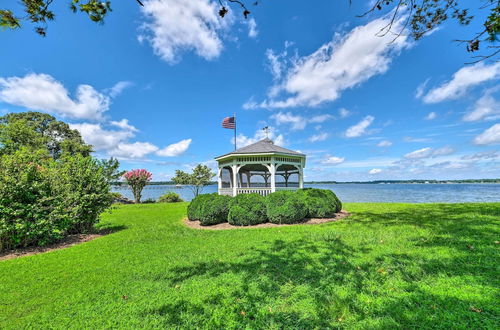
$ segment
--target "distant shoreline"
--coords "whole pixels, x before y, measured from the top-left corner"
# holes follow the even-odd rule
[[[303,184],[500,184],[500,179],[466,179],[464,180],[387,180],[365,181],[337,182],[339,181],[307,181]],[[176,185],[175,183],[167,181],[162,181],[158,182],[150,182],[146,185]],[[124,182],[112,182],[111,185],[116,186],[124,186],[127,184]],[[217,182],[210,182],[211,185],[217,184]]]

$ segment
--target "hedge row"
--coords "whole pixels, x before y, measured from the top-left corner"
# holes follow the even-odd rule
[[[267,222],[279,224],[291,224],[300,222],[306,217],[322,218],[331,217],[341,210],[342,204],[333,192],[328,190],[308,188],[296,191],[277,191],[265,197],[257,194],[242,194],[232,198],[228,196],[221,196],[216,193],[199,195],[189,203],[187,212],[189,220],[199,220],[202,225],[212,225],[227,222],[233,225],[242,226],[254,225]]]

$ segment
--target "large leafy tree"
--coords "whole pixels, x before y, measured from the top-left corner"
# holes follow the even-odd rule
[[[49,155],[54,159],[58,159],[64,155],[74,155],[79,154],[83,156],[89,156],[92,151],[92,146],[85,143],[77,130],[71,129],[68,124],[57,120],[52,116],[47,114],[36,112],[24,112],[22,113],[10,113],[0,118],[0,155],[5,154],[11,154],[23,147],[35,150],[46,150]]]
[[[172,181],[177,184],[185,185],[191,189],[195,197],[203,190],[204,186],[210,184],[211,180],[215,175],[210,169],[210,168],[205,165],[198,164],[193,170],[192,173],[188,173],[181,170],[176,170],[175,177],[172,178]]]
[[[500,53],[500,48],[497,44],[500,31],[500,0],[482,0],[478,1],[456,0],[374,0],[372,8],[361,16],[386,8],[393,9],[393,21],[384,29],[383,33],[390,33],[398,36],[408,30],[413,38],[417,40],[449,19],[458,21],[461,25],[468,25],[475,19],[470,10],[488,11],[488,15],[483,23],[483,28],[474,35],[463,37],[456,40],[465,44],[468,52],[476,52],[482,49],[487,48],[486,54],[475,56],[476,60],[491,58]],[[46,36],[47,23],[55,19],[55,13],[51,10],[52,0],[20,0],[24,13],[16,13],[11,9],[6,8],[0,9],[0,27],[15,29],[20,27],[25,22],[35,24],[35,31],[42,36]],[[95,0],[68,0],[72,11],[86,14],[92,22],[102,23],[111,10],[111,2]],[[230,10],[226,3],[233,5],[247,18],[250,14],[246,3],[257,5],[260,1],[250,0],[214,0],[220,5],[219,14],[223,18]],[[402,17],[406,22],[402,30],[393,30],[393,22]],[[131,3],[135,2],[143,6],[141,0],[130,0]]]

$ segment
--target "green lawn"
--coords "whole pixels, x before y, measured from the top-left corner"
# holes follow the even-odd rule
[[[500,203],[482,204],[348,204],[344,207],[354,215],[338,222],[319,225],[216,231],[188,229],[180,222],[186,212],[186,204],[150,204],[121,206],[104,216],[100,226],[116,229],[114,233],[74,247],[38,255],[0,262],[0,328],[129,328],[133,327],[232,328],[361,328],[366,329],[431,327],[435,328],[494,329],[500,325],[499,294]]]

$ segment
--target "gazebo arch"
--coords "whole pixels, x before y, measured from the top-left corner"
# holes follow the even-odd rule
[[[295,190],[303,187],[303,172],[306,156],[298,152],[277,146],[270,139],[266,138],[253,144],[236,150],[232,152],[216,158],[219,167],[218,176],[218,192],[222,195],[226,195],[235,196],[242,193],[257,193],[265,196],[277,190]],[[231,178],[228,180],[228,174]]]

